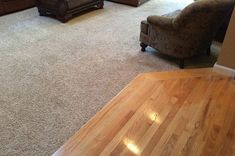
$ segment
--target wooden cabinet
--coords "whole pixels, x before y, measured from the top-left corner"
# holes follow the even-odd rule
[[[103,8],[103,0],[61,0],[37,0],[36,3],[37,9],[38,7],[39,15],[41,16],[54,15],[55,17],[56,18],[62,22],[67,22],[70,18],[90,9],[95,8]]]
[[[35,0],[0,0],[0,15],[2,15],[16,11],[17,11],[28,8],[33,7],[35,4]]]

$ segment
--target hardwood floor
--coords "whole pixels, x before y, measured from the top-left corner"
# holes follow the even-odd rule
[[[211,69],[200,69],[198,70],[183,70],[175,72],[151,73],[142,74],[137,77],[120,93],[115,97],[99,112],[73,136],[53,155],[56,156],[80,156],[85,155],[89,156],[102,155],[124,155],[163,156],[168,155],[176,156],[180,155],[191,156],[205,155],[206,156],[235,156],[235,83],[231,78],[214,73]]]

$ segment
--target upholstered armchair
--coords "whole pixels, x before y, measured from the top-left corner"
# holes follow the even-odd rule
[[[231,14],[234,6],[234,0],[201,0],[193,3],[188,6],[181,11],[177,11],[173,13],[167,15],[161,16],[149,16],[146,21],[142,21],[141,23],[140,44],[142,48],[141,50],[145,51],[146,47],[150,46],[156,49],[160,52],[177,58],[181,61],[179,61],[180,68],[184,68],[184,60],[195,55],[199,53],[207,50],[208,55],[210,51],[208,50],[216,33],[224,21],[224,17],[228,16],[228,14]]]

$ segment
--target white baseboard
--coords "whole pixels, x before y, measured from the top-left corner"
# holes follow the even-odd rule
[[[214,66],[213,70],[216,72],[223,74],[228,76],[235,77],[235,69],[234,69],[220,65],[216,63]]]

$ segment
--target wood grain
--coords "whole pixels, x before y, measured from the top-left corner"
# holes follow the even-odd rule
[[[115,97],[73,136],[57,151],[52,155],[57,156],[90,156],[101,155],[103,156],[110,155],[114,156],[119,155],[123,155],[163,156],[167,155],[178,156],[176,155],[195,156],[203,155],[207,156],[226,155],[231,156],[235,155],[235,87],[234,80],[228,77],[215,73],[210,69],[200,69],[198,70],[185,70],[160,73],[148,73],[139,75],[121,92]]]

